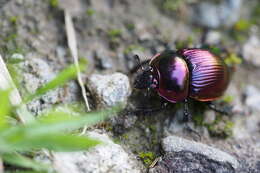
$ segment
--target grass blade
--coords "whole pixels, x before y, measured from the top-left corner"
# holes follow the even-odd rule
[[[27,157],[21,155],[17,153],[11,153],[7,154],[4,154],[1,156],[5,162],[15,166],[17,166],[25,168],[30,168],[37,171],[46,171],[50,169],[50,167],[41,163],[34,161],[34,160]]]
[[[35,150],[43,149],[44,148],[49,150],[66,152],[71,151],[75,151],[86,150],[98,144],[100,144],[100,142],[94,139],[84,136],[80,136],[68,134],[59,133],[53,134],[48,134],[33,136],[23,136],[23,140],[13,141],[9,141],[10,145],[10,149],[14,151],[14,150],[24,152]]]
[[[96,145],[97,143],[88,139],[88,143],[84,137],[83,138],[71,137],[70,135],[66,136],[66,135],[61,136],[60,132],[68,132],[77,129],[86,125],[90,126],[99,122],[103,120],[113,114],[119,111],[120,107],[115,107],[117,108],[113,108],[97,112],[87,113],[81,116],[71,116],[70,113],[65,113],[63,112],[59,114],[53,112],[47,116],[43,117],[39,120],[25,125],[18,125],[14,127],[9,128],[4,131],[0,132],[1,145],[0,146],[0,152],[24,151],[28,151],[31,149],[40,149],[41,147],[49,149],[66,151],[84,149],[88,148],[88,146]],[[78,140],[78,144],[73,144],[77,142]],[[63,141],[60,144],[59,141]],[[71,148],[68,147],[71,146]]]
[[[0,129],[2,129],[8,126],[7,118],[9,114],[10,116],[11,107],[10,100],[9,102],[10,91],[7,90],[3,91],[5,90],[0,90]]]

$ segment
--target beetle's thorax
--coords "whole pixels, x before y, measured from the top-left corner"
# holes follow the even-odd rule
[[[171,102],[175,102],[182,101],[188,97],[189,91],[189,70],[187,64],[183,58],[178,56],[175,52],[171,51],[165,51],[155,57],[153,57],[150,63],[154,70],[154,73],[153,73],[155,77],[158,81],[158,86],[156,90],[158,91],[159,95],[163,97],[167,100]]]

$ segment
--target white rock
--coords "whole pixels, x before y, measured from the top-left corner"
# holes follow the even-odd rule
[[[243,56],[245,59],[246,60],[256,66],[260,66],[260,41],[257,36],[251,36],[248,41],[247,41],[243,47]]]
[[[231,27],[239,18],[240,14],[240,10],[243,0],[223,0],[218,4],[210,1],[200,2],[194,12],[193,19],[200,25],[212,28],[217,28],[223,26]]]
[[[205,42],[208,44],[218,44],[220,41],[221,37],[221,33],[217,31],[211,31],[207,33]]]
[[[97,139],[103,142],[104,144],[99,145],[93,148],[86,152],[61,153],[54,153],[54,159],[53,164],[56,171],[60,173],[105,173],[109,172],[114,173],[140,173],[137,162],[132,156],[125,152],[123,148],[119,145],[114,143],[106,134],[100,134],[96,132],[91,132],[87,134],[93,138]]]
[[[256,110],[260,111],[260,90],[254,86],[252,85],[248,85],[245,90],[246,100],[245,99],[245,104],[250,108],[254,110]]]
[[[196,153],[202,154],[214,160],[221,162],[227,162],[231,164],[235,169],[238,168],[239,164],[236,158],[235,158],[227,153],[224,152],[218,149],[208,146],[204,144],[192,141],[175,136],[169,136],[165,138],[164,138],[162,142],[162,146],[164,151],[167,152],[171,152],[190,151]]]
[[[119,103],[126,103],[127,99],[131,92],[130,84],[129,80],[127,76],[121,73],[113,73],[115,74],[107,75],[93,74],[89,79],[87,84],[89,88],[91,91],[91,93],[95,95],[99,106],[103,107],[110,106],[114,106]]]

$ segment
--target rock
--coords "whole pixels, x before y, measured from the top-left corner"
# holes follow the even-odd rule
[[[109,51],[103,47],[101,46],[100,45],[98,49],[94,51],[94,55],[96,62],[96,67],[102,69],[100,70],[105,69],[111,69],[113,67],[113,63],[110,56],[109,55]]]
[[[213,172],[218,173],[235,173],[235,171],[230,164],[225,162],[225,163],[215,161],[201,154],[194,153],[189,151],[182,151],[178,152],[172,153],[167,153],[163,158],[161,161],[159,161],[155,167],[149,170],[149,173],[168,173],[172,172],[177,173],[209,173]]]
[[[244,59],[253,65],[258,66],[260,66],[260,41],[258,37],[258,36],[253,35],[255,36],[251,36],[248,41],[244,44],[243,49],[243,55]]]
[[[24,60],[24,56],[23,55],[18,53],[15,53],[11,55],[11,59],[17,61],[23,61]]]
[[[121,73],[116,73],[109,75],[105,75],[95,74],[91,75],[89,79],[87,84],[91,92],[91,94],[95,95],[95,96],[98,106],[102,107],[113,106],[117,105],[119,103],[125,104],[129,95],[130,95],[131,91],[129,80],[127,76]]]
[[[103,142],[104,144],[99,145],[85,152],[61,153],[54,153],[54,160],[53,162],[55,170],[60,173],[103,173],[112,172],[119,173],[117,172],[128,173],[139,173],[140,169],[138,166],[137,162],[132,156],[125,152],[123,148],[119,145],[114,143],[106,134],[102,134],[95,132],[88,132],[88,136],[99,140]]]
[[[205,113],[203,122],[207,124],[210,124],[214,122],[216,118],[216,113],[212,110],[207,110]]]
[[[260,111],[260,106],[259,108],[260,100],[260,90],[254,86],[252,85],[248,85],[245,90],[245,97],[246,95],[245,103],[248,107],[254,110],[256,110]]]
[[[40,87],[44,85],[46,83],[50,81],[54,78],[55,78],[56,74],[49,65],[46,61],[40,58],[36,58],[34,54],[29,54],[27,55],[28,61],[27,59],[24,63],[23,82],[23,84],[28,92],[32,94],[33,93]],[[35,114],[39,114],[43,109],[50,108],[52,105],[60,102],[60,95],[62,90],[61,88],[57,88],[50,91],[36,100],[32,102],[31,102],[27,105],[30,111],[31,111]]]
[[[218,44],[220,41],[221,37],[221,33],[217,31],[211,31],[207,33],[205,43],[210,44],[210,45],[213,44]]]
[[[217,3],[206,1],[208,2],[202,2],[198,4],[197,5],[194,10],[194,13],[193,18],[196,23],[201,25],[205,27],[213,28],[217,28],[223,26],[231,27],[239,18],[240,14],[240,10],[242,2],[242,0],[222,0],[221,2],[217,4]]]
[[[204,144],[192,141],[175,136],[169,136],[165,138],[164,138],[162,142],[162,146],[164,151],[168,153],[170,152],[174,152],[189,151],[193,153],[200,154],[208,157],[208,158],[213,160],[217,162],[221,162],[226,163],[224,162],[231,164],[234,169],[237,169],[239,165],[237,159],[227,153],[224,152],[218,149],[208,146]]]

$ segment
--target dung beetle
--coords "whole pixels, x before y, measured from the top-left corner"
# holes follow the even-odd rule
[[[198,101],[210,103],[223,95],[229,83],[229,71],[222,59],[214,55],[207,50],[193,48],[191,49],[183,49],[176,51],[168,50],[157,54],[149,60],[147,69],[142,66],[142,72],[136,76],[134,83],[134,88],[143,89],[151,88],[156,90],[161,97],[172,103],[181,102],[185,102],[184,116],[190,121],[187,105],[188,97]],[[210,104],[209,107],[224,114],[226,112],[216,108],[216,106]],[[135,58],[140,61],[139,57],[135,54]]]

